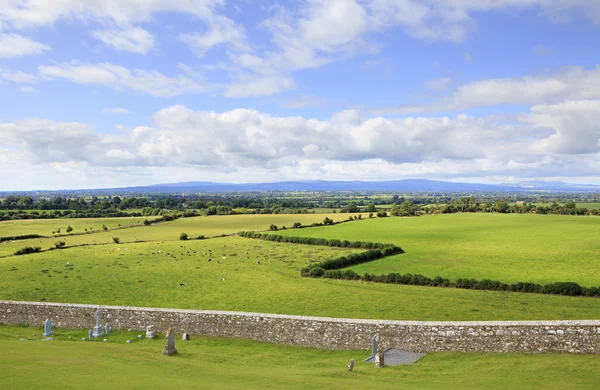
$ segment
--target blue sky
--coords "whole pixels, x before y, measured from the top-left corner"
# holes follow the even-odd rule
[[[350,180],[382,180],[417,178],[483,182],[506,182],[532,179],[600,183],[600,1],[596,0],[328,0],[261,1],[191,0],[60,0],[0,0],[0,162],[4,171],[1,190],[109,187],[196,180],[243,182],[313,179]]]

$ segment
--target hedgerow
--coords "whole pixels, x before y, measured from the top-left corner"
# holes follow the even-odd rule
[[[0,237],[0,242],[8,241],[21,240],[29,239],[42,238],[46,238],[46,236],[44,236],[36,234],[29,234],[25,235],[11,236]]]

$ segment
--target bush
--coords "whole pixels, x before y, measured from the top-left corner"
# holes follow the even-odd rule
[[[277,231],[278,229],[277,225],[273,224],[272,223],[269,227],[269,230],[272,231]]]
[[[16,255],[22,255],[27,254],[36,253],[41,251],[41,247],[35,247],[27,246],[18,250],[13,254]]]
[[[299,228],[301,227],[301,223],[300,222],[296,222],[293,224],[293,228]]]
[[[325,272],[325,271],[323,268],[319,267],[315,267],[309,270],[309,276],[314,277],[320,277],[324,276]]]
[[[65,241],[59,241],[55,243],[55,247],[56,249],[60,249],[64,247],[65,247],[66,244]]]
[[[574,282],[558,282],[550,284],[544,286],[543,292],[547,294],[551,294],[573,296],[580,296],[583,294],[583,290],[581,286]]]
[[[113,242],[117,244],[121,243],[120,242],[120,238],[118,237],[112,237]]]
[[[323,224],[326,225],[333,225],[334,223],[334,221],[328,217],[325,217],[323,221]]]
[[[205,239],[205,236],[203,235],[198,235],[200,236],[196,237],[196,239],[201,240]]]
[[[387,212],[383,210],[382,210],[378,212],[377,213],[377,217],[384,218],[382,217],[387,217]]]
[[[179,237],[180,240],[186,240],[188,239],[188,235],[186,233],[182,232]]]
[[[69,233],[73,231],[73,229],[69,224],[67,228],[66,227],[66,232]]]
[[[102,226],[102,230],[104,231],[108,231],[108,230],[107,226],[103,224]],[[60,233],[60,228],[58,232]]]
[[[147,226],[151,225],[151,222],[147,219],[145,219],[143,223],[146,227]]]

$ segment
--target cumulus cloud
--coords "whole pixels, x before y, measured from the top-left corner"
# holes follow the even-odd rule
[[[0,33],[0,59],[25,56],[39,55],[46,51],[50,50],[50,47],[44,44],[40,43],[18,34],[10,34]]]
[[[154,45],[154,36],[143,28],[137,27],[130,27],[122,29],[118,29],[98,30],[91,33],[94,37],[102,42],[107,46],[118,50],[141,54],[146,54]]]
[[[589,70],[579,67],[572,67],[559,72],[515,78],[490,79],[478,81],[461,85],[451,95],[428,104],[421,105],[389,107],[377,109],[376,112],[380,114],[401,114],[455,110],[461,110],[475,107],[490,106],[502,104],[516,104],[529,105],[560,102],[566,100],[600,99],[600,65],[595,68]]]
[[[180,40],[190,46],[199,56],[203,56],[206,52],[215,47],[221,45],[226,45],[238,51],[246,51],[249,49],[248,44],[245,40],[246,38],[242,28],[234,23],[231,19],[220,16],[215,16],[208,21],[209,30],[204,32],[184,33],[179,35]]]
[[[196,93],[202,92],[206,89],[202,82],[187,75],[178,75],[174,77],[167,76],[157,71],[138,69],[131,70],[125,67],[109,63],[90,64],[68,63],[63,63],[49,66],[40,66],[38,70],[40,76],[50,79],[65,79],[78,84],[93,85],[102,85],[119,90],[127,89],[157,97],[170,97],[180,95],[187,92]]]

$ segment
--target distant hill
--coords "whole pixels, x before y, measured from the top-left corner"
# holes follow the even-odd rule
[[[322,180],[304,181],[293,181],[266,183],[245,183],[241,184],[208,182],[185,182],[161,184],[113,189],[106,189],[113,192],[133,193],[198,192],[255,192],[278,191],[374,191],[397,192],[511,192],[534,191],[573,192],[600,192],[600,185],[583,185],[558,182],[548,182],[538,181],[504,184],[494,184],[462,183],[420,179],[408,179],[406,180],[384,181],[326,181]]]

